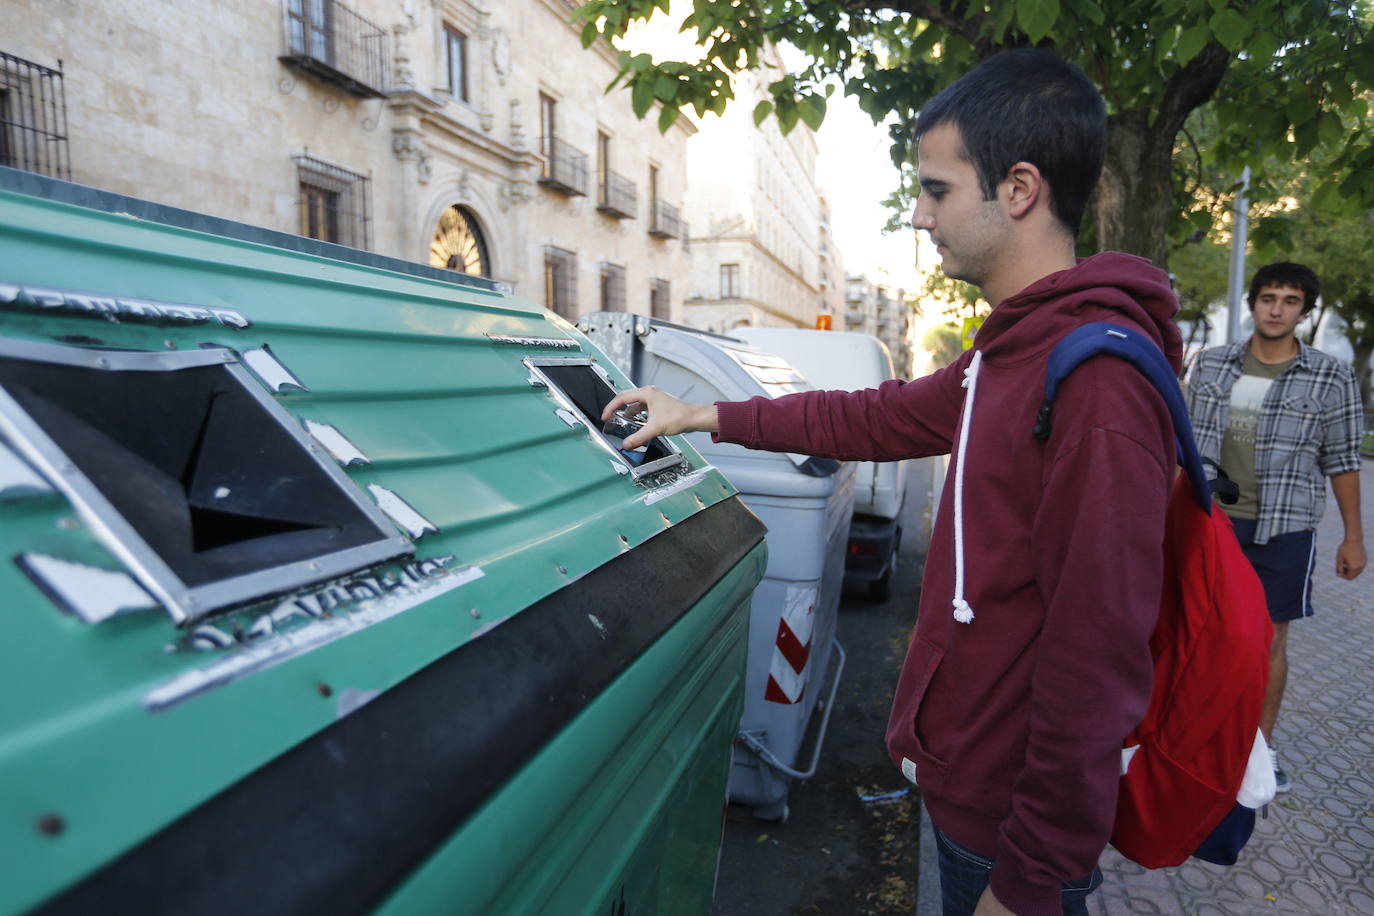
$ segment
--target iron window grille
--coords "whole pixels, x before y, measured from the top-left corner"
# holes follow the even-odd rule
[[[741,294],[740,283],[740,264],[720,264],[720,298],[725,299],[739,298]]]
[[[68,142],[65,94],[61,62],[55,70],[0,51],[0,165],[67,180],[71,179]]]
[[[361,97],[382,97],[387,89],[389,68],[389,36],[385,30],[336,0],[283,0],[285,50],[280,60],[317,76]]]
[[[576,256],[574,252],[551,245],[546,245],[544,251],[544,288],[546,308],[565,318],[575,319],[577,314],[576,294]]]
[[[650,317],[658,319],[671,320],[671,282],[664,279],[653,279],[650,283]]]
[[[625,311],[627,298],[626,283],[626,269],[622,266],[604,262],[600,265],[600,302],[602,311]]]
[[[651,222],[649,228],[650,234],[665,238],[680,238],[684,229],[678,208],[662,200],[654,200],[651,212]]]
[[[449,25],[444,25],[445,41],[447,52],[448,86],[450,94],[455,98],[465,102],[470,101],[467,72],[467,36],[462,32]]]
[[[370,181],[368,177],[331,164],[302,153],[294,158],[298,171],[300,222],[300,234],[311,238],[365,250],[370,247],[371,216],[370,205]]]

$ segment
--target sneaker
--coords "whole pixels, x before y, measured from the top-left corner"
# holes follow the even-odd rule
[[[1268,750],[1275,777],[1277,793],[1284,793],[1290,791],[1291,787],[1291,783],[1289,778],[1279,764],[1276,750],[1274,746],[1270,745]]]

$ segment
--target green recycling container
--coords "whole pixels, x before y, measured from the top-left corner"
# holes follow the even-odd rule
[[[728,482],[681,438],[625,453],[598,413],[625,377],[568,323],[494,283],[0,168],[0,548],[6,634],[0,655],[0,913],[318,913],[629,914],[708,913],[712,901],[731,747],[741,709],[749,602],[766,564],[762,527]]]

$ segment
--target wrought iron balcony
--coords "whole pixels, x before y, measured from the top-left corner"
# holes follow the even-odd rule
[[[389,36],[385,30],[336,0],[283,0],[285,51],[278,59],[335,84],[359,97],[382,97],[387,89],[389,69]]]
[[[587,155],[564,141],[556,137],[544,137],[541,142],[541,150],[544,156],[544,171],[538,182],[570,196],[585,196],[589,189],[589,175]]]
[[[681,238],[683,233],[683,225],[678,208],[671,205],[661,200],[655,200],[651,208],[649,233],[664,238]]]
[[[61,67],[55,70],[0,51],[0,165],[63,179],[70,180],[65,94]]]
[[[637,187],[632,181],[612,171],[606,171],[600,184],[598,210],[616,217],[631,219],[637,215]]]

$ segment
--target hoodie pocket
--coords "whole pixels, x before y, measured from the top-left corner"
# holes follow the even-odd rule
[[[931,682],[944,654],[943,649],[918,634],[913,641],[900,677],[887,736],[889,752],[894,762],[907,778],[926,792],[940,794],[945,783],[947,764],[927,751],[917,728],[917,722]]]

